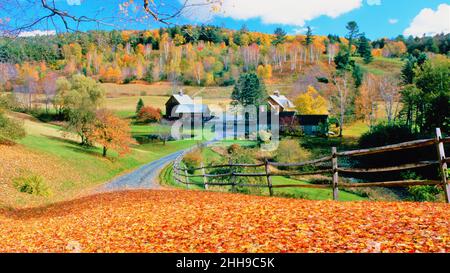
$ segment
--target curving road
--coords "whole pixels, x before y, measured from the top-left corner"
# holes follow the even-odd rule
[[[106,184],[101,189],[109,191],[123,190],[130,189],[156,189],[161,188],[157,181],[158,176],[162,169],[168,164],[176,159],[185,150],[183,150],[171,154],[149,163],[140,167],[132,172],[118,177]]]
[[[137,169],[127,174],[122,175],[114,179],[101,187],[99,191],[113,191],[131,189],[160,189],[161,185],[157,182],[159,174],[164,167],[168,164],[172,162],[181,154],[191,148],[186,149],[178,151],[144,165]],[[219,140],[217,139],[204,143],[204,145],[209,145]]]

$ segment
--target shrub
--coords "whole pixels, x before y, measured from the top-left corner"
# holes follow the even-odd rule
[[[429,202],[436,201],[437,197],[437,196],[441,191],[435,186],[430,186],[424,185],[426,186],[413,186],[408,188],[408,192],[410,193],[411,197],[410,199],[413,201],[425,202]]]
[[[39,196],[47,196],[51,195],[51,191],[45,183],[43,177],[36,175],[32,175],[30,176],[15,178],[13,181],[14,186],[21,192]]]
[[[231,79],[225,79],[222,84],[220,85],[225,87],[235,85],[236,82],[234,78],[229,78]]]
[[[242,147],[238,144],[233,144],[229,146],[227,150],[228,153],[231,154],[235,154],[239,152],[240,150],[241,152]]]
[[[137,115],[137,120],[140,122],[146,123],[153,122],[158,122],[162,119],[161,110],[159,109],[148,106],[145,106],[141,108]]]
[[[311,155],[311,153],[307,150],[301,147],[298,141],[293,139],[286,139],[281,141],[275,155],[274,159],[278,162],[285,163],[292,163],[305,161],[309,159]]]
[[[203,157],[201,151],[202,150],[197,149],[189,153],[184,156],[183,161],[185,165],[188,170],[188,173],[192,174],[195,172],[195,168],[196,168],[200,167]]]
[[[128,84],[137,79],[138,78],[134,75],[132,75],[130,76],[125,78],[123,82],[124,84]]]
[[[362,135],[359,140],[359,146],[362,148],[369,148],[401,143],[427,137],[411,132],[410,128],[403,125],[394,124],[390,125],[380,124],[375,126],[368,132]],[[430,146],[421,148],[387,152],[383,153],[363,156],[357,158],[360,167],[364,167],[368,166],[371,167],[396,165],[410,163],[416,161],[418,159],[422,160],[435,159],[435,148]],[[389,179],[395,179],[395,177],[389,177]],[[425,167],[421,172],[427,170]],[[419,174],[424,175],[424,172]]]
[[[294,136],[299,137],[304,136],[304,133],[297,119],[293,119],[290,117],[281,117],[280,120],[280,134],[284,135],[285,136]]]
[[[410,195],[409,199],[412,201],[425,202],[431,202],[436,201],[437,197],[437,195],[441,193],[441,191],[437,186],[433,186],[426,185],[422,186],[413,186],[408,188],[408,192]],[[416,174],[416,173],[411,171],[407,171],[407,172],[402,173],[402,178],[406,180],[421,180],[422,178],[421,176]]]
[[[261,129],[258,133],[258,141],[263,142],[261,143],[266,143],[270,142],[272,135],[270,132],[262,130]]]
[[[22,123],[19,122],[11,119],[5,116],[0,109],[0,144],[11,144],[15,142],[15,141],[25,137],[26,133]]]
[[[359,141],[359,145],[362,148],[367,148],[376,147],[399,143],[414,140],[418,138],[418,135],[411,132],[410,128],[408,126],[396,124],[388,125],[382,124],[378,124],[372,128],[369,132],[365,133],[360,137]]]

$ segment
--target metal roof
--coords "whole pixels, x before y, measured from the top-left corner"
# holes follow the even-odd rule
[[[209,109],[207,105],[201,104],[181,104],[176,106],[175,107],[175,114],[192,113],[196,114],[201,113],[208,113],[209,111]]]
[[[171,95],[178,101],[178,103],[183,105],[186,104],[192,104],[194,103],[190,96],[183,94],[173,94],[175,95]]]
[[[277,91],[274,95],[270,95],[269,97],[282,107],[285,108],[294,108],[295,106],[288,98],[283,95],[280,95]]]

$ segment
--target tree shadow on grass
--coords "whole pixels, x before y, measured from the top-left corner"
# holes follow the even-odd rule
[[[85,146],[81,145],[79,142],[74,140],[61,137],[57,137],[53,136],[45,135],[45,137],[49,138],[49,139],[63,143],[68,149],[74,151],[78,153],[82,153],[97,157],[103,159],[108,159],[113,160],[111,159],[102,157],[101,153],[97,147],[93,147]]]

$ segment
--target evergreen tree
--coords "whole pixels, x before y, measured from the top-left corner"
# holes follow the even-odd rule
[[[351,49],[355,39],[359,37],[360,33],[359,32],[359,27],[355,21],[350,21],[349,23],[348,21],[346,28],[348,31],[347,38],[349,42],[348,46],[348,50],[351,55]]]
[[[361,86],[364,74],[360,66],[356,64],[354,64],[353,67],[352,75],[354,79],[355,87],[358,88]]]
[[[275,36],[275,38],[272,43],[274,44],[272,45],[276,45],[284,43],[286,39],[286,33],[283,29],[278,27],[279,28],[276,28],[274,32]]]
[[[306,39],[305,41],[306,45],[309,45],[313,43],[313,38],[314,40],[312,30],[310,26],[307,27]]]
[[[144,106],[144,103],[142,99],[143,98],[140,98],[137,103],[136,109],[136,113],[137,115]]]
[[[231,97],[234,102],[238,102],[244,106],[251,105],[261,105],[267,96],[266,88],[263,82],[258,77],[255,73],[245,73],[240,75],[239,79],[234,88]]]
[[[363,59],[365,64],[367,64],[373,61],[372,51],[371,53],[372,48],[370,44],[368,39],[364,36],[363,34],[359,40],[358,48],[358,52]]]

